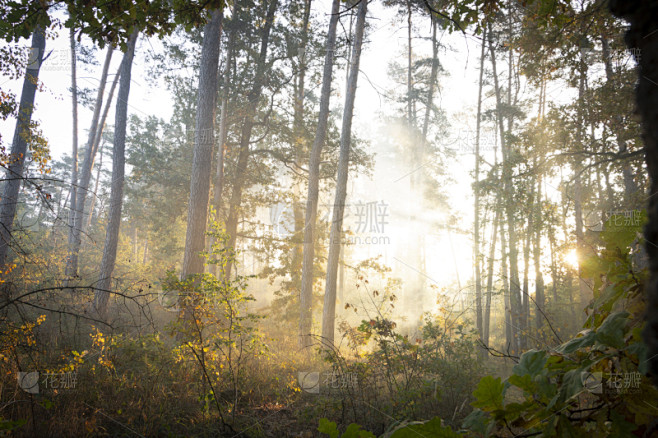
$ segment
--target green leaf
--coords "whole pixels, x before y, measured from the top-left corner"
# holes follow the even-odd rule
[[[642,374],[648,374],[648,353],[645,342],[639,341],[635,341],[626,348],[628,352],[637,356],[639,363],[638,367],[638,371]]]
[[[626,325],[629,313],[622,310],[622,312],[615,312],[607,317],[596,332],[596,340],[600,343],[614,348],[621,349],[625,346],[624,337],[624,329]]]
[[[533,381],[532,377],[528,374],[521,376],[514,374],[507,379],[509,383],[522,389],[526,392],[531,393],[535,392],[536,388],[536,384]]]
[[[638,232],[641,232],[647,217],[646,210],[641,210],[636,212],[638,221],[634,224],[629,224],[623,213],[619,214],[614,214],[605,222],[605,230],[601,233],[601,237],[608,248],[618,248],[624,251],[628,251],[631,243],[636,239]]]
[[[624,290],[615,284],[610,284],[612,285],[607,286],[603,292],[599,295],[591,306],[592,308],[597,309],[601,309],[609,311],[616,300],[623,294]]]
[[[1,417],[0,418],[0,430],[10,431],[15,430],[21,427],[25,424],[26,424],[27,420],[23,419],[17,420],[16,421],[6,420]]]
[[[448,426],[442,426],[442,421],[438,416],[429,421],[421,424],[414,424],[406,426],[395,431],[391,436],[391,438],[416,438],[420,437],[429,438],[459,438],[462,436],[455,432]]]
[[[553,409],[559,398],[559,394],[556,394],[549,402],[546,407],[547,410]]]
[[[590,330],[586,330],[579,333],[580,336],[573,338],[567,342],[557,347],[555,351],[565,354],[569,354],[574,352],[580,349],[591,346],[594,344],[596,337],[596,333]]]
[[[373,433],[363,430],[360,425],[353,423],[348,426],[346,430],[341,436],[341,438],[377,438]]]
[[[557,384],[552,382],[546,377],[544,378],[538,379],[537,386],[537,391],[542,397],[544,401],[547,401],[556,395],[557,391]]]
[[[576,438],[579,436],[577,432],[567,417],[563,415],[559,416],[557,431],[557,436],[567,438]]]
[[[565,373],[562,384],[560,390],[561,400],[566,401],[570,399],[583,391],[582,374],[584,370],[580,369],[573,369]]]
[[[637,429],[637,426],[629,422],[620,414],[616,410],[612,410],[611,414],[612,432],[611,436],[622,438],[631,438],[635,436],[632,432]]]
[[[520,376],[529,375],[533,376],[539,374],[546,363],[547,359],[545,351],[529,350],[522,355],[518,364],[513,367],[513,373]]]
[[[464,419],[461,427],[465,429],[479,433],[485,436],[487,425],[489,419],[484,411],[479,409],[475,409]]]
[[[492,411],[503,408],[503,393],[504,385],[501,381],[501,377],[495,378],[491,376],[485,376],[479,382],[476,389],[473,393],[476,400],[470,404],[474,407],[479,408],[485,411]]]
[[[504,418],[508,421],[513,422],[519,418],[525,413],[530,412],[531,407],[537,409],[537,405],[535,401],[529,401],[522,403],[510,403],[505,405],[505,409]]]
[[[319,421],[318,431],[324,434],[329,435],[330,438],[338,438],[339,434],[336,423],[331,421],[326,418],[321,418]]]

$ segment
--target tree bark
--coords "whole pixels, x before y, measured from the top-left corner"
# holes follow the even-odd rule
[[[483,331],[482,340],[485,346],[489,346],[490,328],[491,300],[493,289],[494,263],[498,228],[500,227],[500,210],[497,205],[493,224],[491,245],[489,255],[487,270],[488,271],[486,296],[484,309],[483,326]]]
[[[84,229],[89,229],[91,225],[92,219],[94,215],[94,210],[96,201],[98,197],[98,190],[101,173],[103,161],[103,148],[101,145],[100,150],[99,161],[96,174],[94,185],[94,192],[93,190],[89,211],[87,215],[87,221]]]
[[[530,268],[530,250],[532,241],[534,222],[534,211],[533,206],[535,201],[534,186],[533,184],[528,205],[527,214],[528,219],[523,251],[524,265],[522,297],[521,295],[522,309],[519,326],[521,334],[520,339],[521,349],[527,349],[527,338],[530,316],[529,274]]]
[[[508,264],[507,241],[504,226],[504,221],[501,217],[500,226],[501,252],[501,275],[503,279],[504,306],[505,312],[505,330],[506,348],[513,350],[516,336],[516,329],[513,323],[514,319],[512,317],[513,310],[511,306]]]
[[[304,106],[306,91],[305,82],[307,66],[307,52],[311,5],[312,0],[304,0],[305,6],[302,24],[303,28],[302,32],[301,51],[299,55],[299,68],[295,90],[295,100],[293,120],[293,133],[296,165],[301,168],[308,152],[308,146],[304,130]],[[292,238],[294,245],[291,266],[292,291],[298,295],[301,290],[301,279],[303,255],[304,211],[300,200],[302,196],[304,186],[301,177],[294,185],[293,211],[294,231]],[[350,34],[351,36],[352,17],[350,17]]]
[[[628,47],[636,50],[639,67],[638,82],[636,90],[637,108],[642,120],[642,136],[646,153],[646,160],[649,176],[651,181],[648,210],[649,220],[645,228],[646,249],[650,260],[649,266],[650,278],[647,288],[648,305],[646,310],[647,320],[643,335],[647,348],[648,368],[655,385],[658,386],[658,246],[658,196],[654,196],[658,193],[658,88],[655,84],[658,80],[658,22],[655,18],[658,14],[658,3],[650,0],[644,0],[632,2],[616,0],[610,0],[609,5],[614,14],[631,22],[625,38]]]
[[[326,42],[326,46],[320,102],[320,108],[316,133],[309,159],[309,167],[308,172],[309,176],[304,235],[304,248],[302,270],[302,279],[300,297],[300,323],[299,327],[300,343],[303,348],[312,345],[312,314],[313,300],[315,232],[319,191],[319,171],[322,149],[326,140],[332,79],[333,60],[336,32],[339,15],[340,0],[333,0],[329,25]]]
[[[109,212],[103,255],[100,268],[100,273],[94,300],[94,308],[101,318],[105,318],[108,302],[112,275],[115,265],[121,219],[125,170],[125,142],[127,122],[127,111],[130,88],[132,65],[138,32],[136,28],[131,35],[121,65],[121,75],[115,115],[115,128],[113,146],[113,165]]]
[[[226,54],[226,58],[223,75],[222,96],[220,110],[220,122],[218,139],[217,144],[217,160],[216,179],[214,191],[213,203],[218,221],[222,206],[222,197],[224,186],[224,175],[225,148],[228,130],[228,113],[229,87],[231,80],[231,65],[234,54],[234,50],[235,40],[238,28],[234,26],[229,35],[227,43]],[[233,10],[233,15],[237,16],[238,11],[236,3]]]
[[[20,99],[18,116],[14,133],[10,155],[12,160],[7,169],[6,178],[0,203],[0,269],[5,270],[8,251],[11,240],[19,193],[23,178],[25,159],[27,152],[27,144],[34,107],[35,96],[37,91],[40,68],[43,60],[45,48],[45,31],[41,26],[37,26],[32,35],[30,62],[27,66]]]
[[[537,183],[534,219],[534,235],[533,256],[535,272],[535,303],[537,308],[536,313],[536,325],[537,331],[541,330],[543,326],[543,315],[545,304],[544,285],[543,274],[541,268],[541,236],[543,220],[542,213],[542,192],[541,190],[542,178],[541,173],[538,177]]]
[[[482,289],[480,243],[480,193],[479,184],[480,162],[480,138],[482,106],[482,95],[483,81],[486,38],[486,29],[482,38],[480,66],[478,89],[477,118],[476,123],[475,156],[475,167],[474,176],[475,180],[473,185],[474,195],[474,238],[473,251],[475,275],[476,326],[481,341],[484,342],[484,334],[482,306]],[[427,123],[427,117],[423,128],[424,134]],[[434,33],[437,31],[435,26]]]
[[[576,251],[578,264],[579,294],[579,307],[582,309],[591,298],[591,294],[588,285],[583,276],[582,269],[582,265],[586,255],[583,226],[582,195],[582,177],[581,179],[582,167],[579,160],[575,160],[573,164],[575,173],[574,182],[574,209],[575,221]],[[583,109],[585,94],[585,82],[587,67],[581,55],[579,70],[580,75],[579,82],[577,116],[576,139],[575,138],[576,146],[580,148],[583,147],[583,119],[584,121]]]
[[[407,14],[407,45],[408,43],[407,52],[407,121],[409,129],[409,135],[411,136],[414,125],[413,102],[413,88],[412,65],[412,15],[411,0],[406,0]]]
[[[75,42],[75,30],[71,27],[70,32],[71,75],[72,107],[72,156],[71,193],[71,208],[69,212],[68,222],[71,230],[74,226],[74,218],[76,209],[78,176],[78,108],[77,71],[76,64],[77,58]]]
[[[92,154],[92,161],[91,165],[93,170],[95,159],[100,147],[107,117],[112,103],[114,94],[121,72],[121,68],[119,68],[113,80],[98,128],[96,134]],[[89,209],[83,209],[83,225],[80,231],[81,234],[87,232],[90,225],[94,207],[97,197],[99,180],[102,168],[102,157],[103,153],[101,149],[94,189],[92,195]]]
[[[217,75],[219,63],[220,41],[223,12],[221,8],[212,11],[210,20],[204,28],[200,67],[195,132],[195,142],[191,172],[190,195],[188,206],[187,223],[184,257],[181,277],[185,278],[190,275],[204,273],[204,259],[201,255],[205,248],[205,234],[208,215],[208,208],[210,189],[212,155],[214,146],[214,130],[217,95]]]
[[[491,38],[490,41],[490,51],[493,71],[494,83],[498,113],[497,119],[501,140],[501,147],[503,158],[503,186],[505,211],[508,229],[509,267],[509,277],[508,277],[509,285],[510,322],[508,326],[512,332],[512,340],[510,348],[513,353],[518,352],[519,347],[518,338],[518,322],[521,310],[520,289],[518,270],[518,250],[516,246],[517,242],[514,219],[513,191],[510,156],[510,151],[507,145],[502,114],[499,113],[502,106],[501,94],[496,69],[496,63],[495,52]],[[491,27],[488,32],[491,34]],[[508,92],[508,102],[510,96]]]
[[[433,17],[432,20],[432,48],[433,52],[432,57],[432,65],[430,75],[427,97],[426,111],[425,111],[422,130],[422,134],[425,148],[427,140],[427,136],[429,129],[429,123],[431,114],[433,111],[433,102],[435,90],[435,84],[437,80],[439,67],[438,53],[439,49],[439,43],[437,37],[438,20]],[[486,29],[483,35],[483,40],[486,40]],[[481,55],[483,57],[484,49],[484,44]],[[479,97],[479,105],[481,105],[481,97]],[[480,85],[482,81],[480,77]],[[483,64],[481,63],[481,69]]]
[[[88,136],[84,159],[76,194],[77,198],[75,202],[76,209],[73,213],[74,217],[73,225],[69,230],[68,243],[69,247],[69,251],[66,268],[66,277],[75,277],[78,273],[78,258],[80,250],[84,208],[95,157],[94,144],[103,102],[103,97],[112,56],[114,49],[110,44],[106,55],[100,80],[91,124]]]
[[[240,209],[244,182],[245,182],[250,154],[249,148],[257,110],[265,82],[266,65],[271,29],[273,25],[275,13],[278,6],[278,0],[271,0],[268,6],[262,32],[261,43],[254,81],[248,97],[249,104],[242,122],[238,159],[236,167],[236,174],[233,184],[226,227],[229,237],[228,246],[232,248],[236,248],[238,223],[241,213]],[[230,278],[233,263],[227,262],[222,277]]]
[[[573,296],[573,275],[571,267],[566,266],[565,283],[565,288],[568,292],[569,296],[568,297],[569,302],[568,305],[572,320],[576,320],[576,313]],[[564,237],[568,239],[569,234],[566,221],[568,213],[568,206],[567,208],[568,197],[565,190],[561,194],[561,202],[563,209],[561,217],[561,226]],[[560,186],[564,185],[564,179],[561,172],[560,179],[561,181]]]
[[[425,273],[423,243],[423,234],[417,222],[417,211],[423,211],[423,195],[422,191],[423,171],[421,163],[421,150],[425,143],[419,140],[416,116],[416,100],[414,94],[413,67],[413,45],[412,4],[411,0],[406,0],[407,22],[407,121],[410,155],[410,169],[412,169],[409,180],[410,184],[408,201],[409,205],[409,241],[413,243],[407,247],[407,257],[416,272],[413,279],[411,299],[415,302],[420,302],[422,307],[425,303]],[[436,45],[433,40],[433,52]],[[420,192],[419,196],[415,195]]]
[[[557,306],[559,301],[558,292],[557,293],[558,274],[556,260],[556,249],[555,228],[552,222],[548,224],[548,235],[549,243],[551,254],[551,270],[552,292],[552,298],[555,306]]]
[[[624,185],[624,200],[628,203],[631,197],[638,189],[633,177],[633,172],[629,162],[626,159],[622,164],[622,173]],[[612,128],[616,138],[618,147],[618,153],[623,154],[627,153],[627,144],[623,133],[624,131],[623,118],[621,114],[615,114],[613,117],[613,124]],[[605,67],[606,77],[607,83],[615,87],[613,71],[611,59],[610,48],[608,40],[604,35],[601,36],[602,50],[602,56]]]
[[[347,187],[351,141],[353,112],[358,80],[360,59],[365,26],[368,0],[361,0],[358,10],[350,66],[350,75],[348,83],[344,107],[340,145],[340,150],[337,174],[337,181],[330,238],[323,313],[322,337],[324,343],[331,347],[334,341],[336,296],[336,283],[342,236],[342,227]]]
[[[216,221],[221,221],[222,199],[225,182],[225,164],[226,142],[228,134],[228,110],[229,94],[231,78],[231,64],[233,59],[235,40],[238,29],[235,25],[229,35],[227,43],[224,71],[222,73],[222,88],[220,110],[220,117],[218,138],[216,142],[217,148],[217,158],[215,182],[214,184],[212,205],[214,206]],[[210,272],[217,276],[219,273],[218,265],[211,265]],[[212,236],[209,242],[209,250],[211,250],[215,242]],[[233,9],[233,16],[237,16],[238,11],[236,3]],[[223,23],[222,27],[224,30],[225,26]]]

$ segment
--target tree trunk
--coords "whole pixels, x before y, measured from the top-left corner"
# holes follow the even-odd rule
[[[514,350],[515,339],[516,335],[516,330],[513,324],[512,311],[510,296],[510,292],[508,264],[507,241],[504,226],[505,221],[501,219],[500,231],[501,247],[501,275],[503,279],[504,306],[505,310],[505,330],[506,348],[509,350]]]
[[[38,85],[39,73],[45,50],[45,30],[37,25],[32,35],[31,50],[31,56],[28,62],[22,88],[19,110],[14,133],[10,155],[12,160],[6,172],[6,178],[0,203],[0,269],[5,270],[8,251],[12,237],[13,225],[17,207],[19,191],[23,180],[23,173],[27,148],[27,140],[30,130],[30,125],[34,108],[35,97]]]
[[[414,172],[411,177],[414,181],[413,183],[421,186],[419,191],[421,195],[418,204],[418,208],[423,212],[425,208],[425,198],[423,195],[423,188],[426,181],[426,175],[423,165],[426,161],[426,156],[428,145],[427,137],[429,130],[430,119],[434,109],[433,104],[438,74],[440,66],[438,56],[440,44],[437,35],[439,22],[436,18],[432,16],[432,35],[431,39],[432,49],[432,64],[429,79],[424,118],[421,133],[421,138],[416,155],[416,162],[413,166]],[[417,255],[418,269],[421,274],[419,278],[419,287],[421,292],[420,301],[421,305],[427,304],[431,306],[434,302],[427,302],[428,295],[426,291],[426,235],[424,232],[419,232],[416,239],[418,256]],[[409,44],[411,47],[411,40]]]
[[[543,274],[541,268],[541,236],[543,220],[542,213],[542,193],[541,189],[542,179],[541,173],[538,177],[536,193],[534,225],[534,237],[533,254],[535,273],[535,303],[537,308],[536,313],[536,326],[538,333],[543,326],[543,314],[545,305],[544,286]]]
[[[557,290],[558,276],[556,261],[556,254],[555,229],[552,221],[548,225],[548,236],[551,254],[551,269],[552,291],[552,298],[555,306],[559,305],[558,304],[558,299],[559,299]]]
[[[225,180],[225,163],[226,143],[228,132],[228,110],[229,94],[231,78],[231,64],[233,59],[235,40],[238,29],[235,25],[229,35],[226,50],[225,64],[223,73],[222,88],[222,94],[220,108],[220,117],[218,138],[216,142],[217,146],[217,156],[216,173],[213,194],[213,204],[215,212],[215,221],[222,221],[222,202]],[[210,266],[210,272],[217,276],[219,275],[219,270],[217,264]],[[212,248],[215,243],[212,236],[209,241],[209,252]],[[238,10],[236,4],[233,9],[233,16],[237,16]]]
[[[137,228],[134,224],[132,227],[132,237],[131,241],[132,245],[132,256],[130,261],[132,262],[133,260],[136,261],[137,259],[138,249]]]
[[[337,174],[337,179],[329,248],[324,302],[322,332],[323,341],[329,346],[333,346],[335,326],[336,286],[338,266],[342,236],[342,226],[347,187],[352,129],[352,122],[359,70],[360,59],[366,18],[368,0],[361,0],[358,10],[353,46],[350,64],[350,75],[348,83],[344,107],[340,145],[340,151]]]
[[[484,334],[482,304],[482,290],[480,244],[480,190],[479,185],[480,163],[480,137],[482,106],[482,95],[483,81],[486,38],[486,31],[485,29],[482,39],[478,92],[475,149],[475,168],[474,175],[475,179],[473,187],[474,193],[474,237],[473,250],[475,277],[476,326],[481,341],[484,342]],[[427,117],[423,128],[425,138],[425,130],[428,122]],[[436,25],[433,32],[436,33]]]
[[[296,165],[301,168],[307,154],[308,146],[304,133],[304,104],[306,91],[305,82],[307,66],[307,57],[308,35],[312,0],[305,0],[305,6],[302,25],[302,38],[299,56],[299,67],[296,81],[294,113],[293,118],[294,145]],[[294,231],[292,238],[294,246],[291,264],[291,270],[292,290],[298,295],[301,289],[301,279],[303,255],[304,211],[300,201],[303,191],[303,180],[299,179],[294,185],[293,213]],[[350,34],[351,36],[352,17],[350,17]]]
[[[588,285],[583,276],[582,269],[582,265],[586,255],[583,227],[582,194],[582,180],[581,176],[582,170],[580,160],[576,159],[573,164],[575,173],[574,182],[574,207],[575,223],[576,249],[578,265],[579,291],[579,310],[584,307],[591,297]],[[580,66],[580,72],[578,98],[577,118],[576,145],[579,149],[583,147],[583,111],[585,87],[585,80],[587,67],[581,55]]]
[[[278,6],[278,0],[270,0],[262,32],[261,45],[253,83],[248,98],[249,106],[245,111],[245,115],[243,119],[240,140],[238,160],[236,167],[236,176],[233,184],[226,227],[229,236],[228,247],[236,248],[238,224],[241,212],[242,192],[247,172],[247,168],[250,155],[249,147],[259,101],[262,95],[262,90],[265,83],[266,63],[271,29],[273,25],[275,12]],[[233,263],[227,262],[222,277],[230,278]]]
[[[416,120],[413,73],[412,4],[411,0],[406,0],[407,20],[407,123],[410,152],[410,181],[408,201],[409,205],[409,224],[408,231],[410,244],[407,248],[407,257],[414,269],[416,275],[413,279],[411,299],[416,303],[420,303],[421,307],[425,305],[425,268],[423,264],[424,251],[422,250],[423,242],[422,233],[417,222],[417,211],[423,211],[423,203],[422,188],[418,190],[423,180],[423,171],[421,163],[421,149],[423,145],[419,141]],[[415,195],[420,192],[420,196]]]
[[[500,227],[500,208],[496,205],[496,211],[493,224],[492,236],[487,269],[488,273],[487,280],[487,287],[483,321],[483,333],[482,340],[485,346],[489,345],[491,302],[493,290],[494,264],[497,235],[498,228]]]
[[[222,208],[222,195],[224,187],[224,170],[225,146],[228,130],[228,111],[229,87],[231,76],[231,63],[233,58],[235,41],[237,30],[237,26],[231,30],[227,43],[226,58],[226,63],[223,74],[222,97],[220,111],[220,119],[219,134],[217,144],[217,160],[216,179],[213,202],[216,214],[216,220],[219,220],[219,216]],[[237,4],[232,11],[235,17],[237,13]]]
[[[117,251],[122,208],[125,167],[125,142],[127,122],[127,112],[133,60],[138,31],[135,29],[131,35],[121,65],[121,75],[115,115],[115,128],[113,146],[113,165],[108,222],[98,284],[94,299],[94,308],[101,318],[105,318],[109,296],[109,289],[111,285],[111,278],[115,265]]]
[[[73,213],[74,217],[73,225],[69,230],[68,242],[69,248],[66,270],[67,277],[75,277],[78,273],[78,256],[80,250],[84,208],[95,156],[94,146],[99,119],[102,107],[104,91],[114,48],[110,45],[107,52],[99,84],[91,125],[88,136],[84,159],[76,194],[77,198],[75,202],[76,209]]]
[[[492,232],[492,237],[489,254],[487,270],[487,290],[483,326],[483,342],[485,346],[489,346],[490,330],[491,301],[493,290],[494,266],[498,227],[500,228],[501,238],[501,244],[503,248],[501,251],[501,263],[505,263],[503,234],[504,232],[501,222],[501,202],[502,194],[499,189],[496,193],[495,203],[494,205],[495,213]],[[497,151],[494,149],[494,169],[498,168]],[[496,170],[493,176],[494,181],[498,178]],[[505,315],[507,315],[507,307],[505,307]]]
[[[643,0],[632,2],[616,0],[611,0],[609,4],[614,14],[631,22],[625,38],[627,46],[636,50],[639,67],[638,84],[636,90],[637,108],[642,120],[642,135],[646,152],[646,161],[651,183],[648,209],[649,221],[645,228],[646,249],[650,260],[650,280],[647,286],[648,305],[646,310],[647,322],[643,335],[648,350],[647,355],[650,373],[656,386],[658,386],[658,249],[655,244],[658,240],[658,196],[654,196],[658,193],[658,88],[655,84],[658,78],[658,22],[655,18],[658,14],[658,3],[650,0]]]
[[[524,264],[523,285],[521,300],[522,302],[522,309],[519,326],[521,334],[520,338],[521,348],[523,349],[527,349],[527,337],[529,325],[530,314],[530,308],[529,303],[530,299],[529,290],[530,253],[530,249],[534,224],[533,219],[534,189],[534,185],[530,195],[527,213],[528,218],[527,227],[523,251]]]
[[[188,206],[187,223],[184,257],[181,275],[183,279],[190,275],[204,273],[204,259],[200,253],[204,251],[210,187],[212,155],[214,146],[214,130],[217,95],[217,76],[219,61],[220,42],[223,13],[223,8],[213,10],[210,20],[205,26],[202,46],[199,79],[195,133],[195,142],[191,172],[190,195]]]
[[[569,295],[568,300],[569,300],[568,305],[572,320],[575,321],[576,319],[576,314],[573,297],[573,276],[572,269],[569,265],[565,266],[566,270],[565,281],[565,287],[567,290]],[[566,204],[568,199],[567,195],[564,190],[561,195],[562,199],[563,212],[561,216],[561,225],[563,233],[565,240],[569,238],[568,227],[567,229],[566,218],[568,213],[568,209]],[[561,182],[560,186],[562,186],[564,181],[562,174],[560,176]]]
[[[427,97],[426,110],[424,116],[422,131],[423,140],[425,145],[427,141],[427,133],[428,135],[430,117],[433,110],[433,101],[435,90],[435,85],[438,76],[439,64],[438,58],[439,44],[437,37],[438,20],[436,18],[432,18],[432,48],[433,52],[432,59],[432,65],[431,69]],[[483,35],[483,41],[486,37],[486,29]],[[479,93],[481,94],[481,85],[482,81],[480,78],[480,89]],[[481,98],[479,94],[479,103],[481,106]],[[484,53],[484,45],[481,55],[482,57]],[[481,69],[483,65],[481,61]]]
[[[71,186],[71,207],[69,214],[68,223],[71,230],[74,226],[74,218],[76,209],[78,176],[78,121],[77,72],[76,63],[77,59],[75,43],[75,30],[71,27],[70,32],[71,73],[72,108],[72,163]]]
[[[338,284],[338,292],[337,290],[338,298],[338,302],[343,303],[345,299],[344,298],[345,269],[345,245],[341,244],[339,257],[339,261]]]
[[[413,113],[413,88],[412,65],[412,17],[411,0],[406,0],[407,14],[407,45],[408,43],[407,52],[407,121],[409,129],[409,134],[411,136],[414,124]]]
[[[624,160],[622,164],[622,172],[624,187],[624,199],[626,203],[630,202],[631,197],[638,189],[633,177],[633,172],[628,160]],[[624,129],[623,118],[621,114],[617,114],[613,116],[613,124],[612,128],[616,138],[618,147],[618,153],[623,154],[627,153],[627,145],[624,136]],[[602,34],[601,38],[602,46],[602,56],[605,67],[606,77],[607,83],[615,88],[612,64],[609,43],[606,37]]]
[[[505,136],[503,117],[500,111],[502,104],[500,89],[496,69],[496,63],[495,52],[491,38],[490,41],[490,49],[497,106],[498,110],[497,118],[501,140],[501,147],[503,158],[503,190],[505,194],[504,201],[508,230],[509,264],[509,288],[510,322],[509,326],[512,330],[511,352],[518,352],[518,320],[521,312],[520,289],[518,270],[518,254],[514,215],[512,173],[510,158],[510,153]],[[488,32],[491,33],[491,27]],[[508,101],[510,96],[508,92]]]
[[[108,97],[97,131],[92,152],[92,160],[91,165],[93,170],[95,158],[99,150],[101,143],[106,121],[113,98],[116,87],[121,73],[120,67],[115,76],[110,89]],[[95,187],[91,199],[89,210],[83,209],[83,226],[79,233],[86,233],[90,225],[93,213],[93,209],[97,197],[100,174],[101,174],[102,158],[103,152],[101,150],[95,183]]]
[[[310,154],[308,174],[309,176],[304,235],[304,246],[302,270],[302,278],[300,298],[300,323],[299,327],[300,343],[302,347],[311,346],[312,316],[313,299],[315,230],[319,192],[319,171],[322,149],[326,139],[329,111],[332,77],[334,48],[336,39],[336,31],[339,15],[340,0],[333,0],[329,26],[327,34],[322,86],[320,98],[320,108],[315,138]]]
[[[94,215],[94,210],[96,201],[98,197],[98,190],[101,173],[102,168],[104,151],[101,145],[100,150],[99,163],[98,163],[96,176],[94,184],[94,191],[93,191],[90,205],[88,214],[87,215],[87,220],[86,224],[85,229],[89,229],[91,225],[92,219]]]

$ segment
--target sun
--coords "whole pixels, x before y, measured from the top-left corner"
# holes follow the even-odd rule
[[[579,262],[577,253],[576,249],[572,249],[566,253],[564,257],[564,261],[570,266],[574,268],[578,268]]]

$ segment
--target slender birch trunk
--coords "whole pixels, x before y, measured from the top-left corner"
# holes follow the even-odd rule
[[[100,80],[90,128],[87,141],[84,159],[77,188],[73,225],[69,230],[68,242],[69,248],[69,252],[67,260],[66,274],[69,278],[77,276],[78,272],[78,260],[81,243],[81,238],[84,207],[86,202],[88,189],[94,162],[94,145],[102,107],[105,87],[107,82],[107,78],[114,48],[111,44],[108,48],[104,63]]]
[[[204,258],[199,254],[204,252],[210,188],[212,155],[214,146],[214,132],[217,97],[217,80],[219,64],[220,40],[223,15],[223,10],[219,8],[212,11],[210,20],[204,28],[200,66],[195,133],[195,141],[191,175],[184,257],[181,274],[182,278],[195,274],[204,273]]]
[[[5,271],[9,246],[12,239],[13,226],[17,207],[19,192],[23,179],[25,160],[27,152],[27,139],[29,135],[30,125],[34,109],[35,96],[37,91],[39,74],[45,51],[45,30],[37,25],[32,35],[31,54],[23,82],[18,114],[10,154],[12,160],[6,172],[6,177],[0,202],[0,270]]]
[[[329,25],[325,46],[326,50],[324,63],[322,87],[320,97],[320,108],[316,133],[309,159],[309,176],[304,235],[304,245],[302,269],[302,278],[300,296],[300,323],[299,327],[300,345],[306,347],[312,345],[312,321],[314,269],[315,229],[316,225],[319,194],[319,169],[322,150],[326,139],[328,122],[332,77],[334,51],[339,14],[340,0],[333,0]]]
[[[366,18],[368,0],[362,0],[358,8],[354,39],[350,64],[350,75],[348,83],[344,107],[340,145],[340,150],[337,174],[337,180],[328,258],[324,303],[322,333],[323,341],[329,346],[333,346],[335,327],[336,288],[337,274],[342,236],[342,227],[347,187],[351,142],[353,113],[358,81],[360,61]]]
[[[113,146],[113,165],[109,212],[103,255],[100,268],[100,273],[94,300],[94,309],[102,318],[106,317],[112,275],[115,266],[117,251],[123,199],[123,193],[125,170],[125,142],[128,111],[127,111],[130,88],[132,64],[138,32],[136,28],[131,35],[121,65],[121,76],[115,114],[115,128]]]

